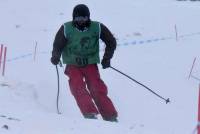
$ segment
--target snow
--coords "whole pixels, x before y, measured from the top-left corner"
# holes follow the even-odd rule
[[[32,1],[20,0],[15,1],[9,0],[0,0],[0,43],[8,47],[8,51],[5,77],[0,76],[0,134],[73,134],[113,134],[192,134],[197,124],[199,81],[191,77],[188,78],[193,61],[197,57],[192,75],[200,79],[200,58],[199,60],[200,40],[200,18],[200,2],[165,0],[108,0],[95,1],[89,0],[79,0],[75,1],[69,0],[45,0],[41,1],[37,0]],[[119,123],[115,123],[103,121],[99,115],[98,120],[87,120],[83,118],[70,91],[67,83],[68,79],[63,73],[63,67],[59,68],[61,89],[59,107],[62,114],[57,114],[56,109],[57,81],[56,69],[50,62],[52,46],[55,34],[62,23],[71,20],[73,7],[80,3],[84,3],[89,6],[92,20],[96,20],[105,24],[114,34],[117,39],[118,46],[112,61],[112,66],[125,73],[144,84],[160,95],[166,98],[170,98],[171,102],[166,105],[164,101],[151,93],[143,87],[135,83],[112,69],[103,70],[99,64],[99,67],[102,78],[109,88],[109,95],[117,109],[119,113]],[[35,62],[33,54],[36,43],[38,44],[37,49],[37,53]],[[176,39],[175,26],[177,27],[178,35],[178,42]],[[4,128],[7,124],[8,129]]]

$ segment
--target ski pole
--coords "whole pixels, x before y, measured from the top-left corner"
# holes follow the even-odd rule
[[[59,61],[59,66],[62,67],[63,71],[64,72],[65,72],[62,62],[63,61]]]
[[[57,65],[56,65],[57,79],[58,88],[57,95],[57,113],[60,114],[61,114],[59,110],[59,100],[60,88],[59,75],[59,73]]]
[[[158,97],[162,99],[166,102],[166,104],[170,102],[170,99],[168,98],[166,99],[158,94],[148,87],[134,79],[126,74],[111,66],[109,67],[111,68],[117,72],[125,76],[138,84],[142,86]]]

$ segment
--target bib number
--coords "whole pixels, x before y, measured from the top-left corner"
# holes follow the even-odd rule
[[[76,62],[79,66],[83,66],[88,64],[88,58],[82,58],[78,57],[76,58]]]

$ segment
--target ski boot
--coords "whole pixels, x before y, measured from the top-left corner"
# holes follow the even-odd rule
[[[84,118],[89,119],[97,119],[97,114],[95,113],[86,113],[88,114],[83,114]]]

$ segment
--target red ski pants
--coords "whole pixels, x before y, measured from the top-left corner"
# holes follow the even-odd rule
[[[103,81],[101,80],[98,68],[96,64],[92,64],[84,67],[79,67],[72,65],[67,65],[65,72],[65,73],[69,78],[69,84],[72,95],[74,96],[82,114],[96,113],[96,114],[100,113],[104,119],[114,116],[117,116],[117,112],[111,100],[110,99],[107,95],[108,93],[107,88]]]

